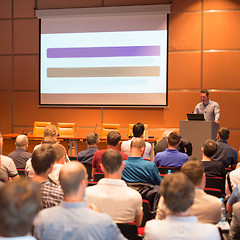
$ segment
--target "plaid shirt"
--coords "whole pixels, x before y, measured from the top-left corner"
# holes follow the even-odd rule
[[[43,182],[42,181],[41,190],[41,204],[42,209],[51,207],[59,205],[59,204],[63,199],[63,191],[61,187],[50,180],[52,179],[48,179]]]

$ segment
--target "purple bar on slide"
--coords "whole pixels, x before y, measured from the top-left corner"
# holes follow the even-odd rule
[[[47,51],[47,57],[50,58],[77,58],[98,57],[121,57],[142,56],[159,56],[160,54],[160,46],[129,46],[125,47],[100,47],[78,48],[48,48]]]

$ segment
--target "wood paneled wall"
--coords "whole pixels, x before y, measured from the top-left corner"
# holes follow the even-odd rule
[[[172,0],[172,9],[169,19],[169,107],[149,109],[145,108],[47,108],[38,106],[39,68],[39,24],[34,12],[35,0],[0,0],[0,30],[1,34],[0,43],[0,132],[5,133],[21,133],[24,128],[26,133],[32,131],[33,121],[72,122],[77,122],[77,133],[82,136],[93,130],[98,123],[97,131],[100,132],[100,126],[101,122],[110,123],[121,123],[121,134],[126,136],[129,123],[143,122],[149,124],[149,134],[161,138],[163,131],[167,128],[179,129],[179,120],[186,119],[186,112],[192,112],[194,107],[199,101],[199,92],[201,88],[208,88],[210,92],[210,98],[220,103],[222,117],[219,125],[227,127],[232,131],[228,142],[238,150],[240,143],[240,112],[239,108],[240,98],[240,73],[239,69],[240,55],[240,0]],[[37,0],[37,9],[81,7],[101,7],[131,5],[169,3],[169,1],[159,0],[72,0]]]

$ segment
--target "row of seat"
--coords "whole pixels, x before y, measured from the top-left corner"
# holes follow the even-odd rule
[[[76,134],[76,123],[66,123],[58,122],[57,125],[57,129],[60,136],[61,137],[74,137]],[[107,136],[110,131],[116,131],[120,132],[120,124],[114,124],[102,123],[101,126],[101,131],[100,135],[102,139],[103,138]],[[33,135],[35,137],[43,137],[44,128],[52,123],[50,122],[42,122],[36,121],[34,122]],[[128,136],[133,136],[133,132],[132,131],[134,124],[129,124],[128,129]],[[148,124],[145,124],[145,129],[148,129]],[[144,135],[145,137],[145,132]]]

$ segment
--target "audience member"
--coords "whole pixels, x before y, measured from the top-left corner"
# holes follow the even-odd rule
[[[179,152],[177,149],[177,148],[180,143],[180,139],[181,139],[180,135],[176,132],[171,132],[168,137],[167,141],[168,143],[168,147],[165,151],[157,153],[155,157],[154,162],[158,168],[159,166],[166,167],[180,167],[186,162],[190,159],[189,158],[187,154]]]
[[[211,157],[212,158],[213,157],[217,150],[217,145],[215,141],[213,140],[206,140],[204,143],[203,147],[201,148],[202,154],[202,163],[204,167],[205,171],[206,177],[222,177],[224,180],[225,182],[226,171],[224,166],[222,162],[218,161],[212,161]]]
[[[136,191],[128,187],[126,183],[121,179],[122,171],[124,169],[124,165],[121,154],[117,150],[113,149],[108,149],[102,156],[102,166],[104,173],[105,178],[99,180],[98,184],[94,186],[86,188],[86,193],[88,202],[92,203],[98,207],[102,213],[106,213],[111,216],[114,222],[119,223],[124,223],[135,222],[139,226],[141,225],[143,213],[142,210],[142,198],[140,194]]]
[[[161,194],[163,197],[165,206],[168,210],[169,214],[164,220],[151,220],[146,223],[145,232],[145,239],[149,240],[174,239],[188,239],[211,240],[215,240],[220,239],[220,235],[217,227],[211,224],[205,224],[198,222],[196,216],[191,216],[191,207],[194,201],[194,187],[192,183],[183,173],[179,172],[180,173],[175,173],[165,176],[163,180],[160,188]]]
[[[172,130],[166,130],[163,134],[163,139],[156,144],[154,148],[154,150],[155,156],[158,152],[162,152],[164,151],[168,148],[168,144],[167,140],[170,133],[174,131]],[[189,156],[193,155],[192,154],[192,143],[186,139],[180,138],[180,143],[177,147],[177,150],[180,152],[185,153]]]
[[[124,161],[125,165],[124,169],[122,173],[122,179],[128,183],[128,185],[136,190],[141,194],[143,199],[147,199],[150,203],[151,209],[155,211],[160,197],[159,190],[159,185],[161,181],[161,176],[160,178],[159,172],[155,164],[142,158],[145,148],[145,143],[144,139],[140,138],[134,138],[131,143],[130,149],[131,155],[126,161]]]
[[[64,194],[64,201],[58,206],[43,210],[38,214],[34,231],[35,236],[39,239],[44,240],[49,239],[59,239],[57,240],[66,239],[110,239],[108,240],[117,239],[125,239],[115,224],[108,215],[96,212],[87,207],[87,203],[84,199],[85,191],[87,184],[87,175],[85,167],[79,162],[75,161],[69,163],[61,168],[59,178]]]
[[[14,178],[19,178],[18,172],[14,163],[12,159],[8,157],[1,154],[0,157],[0,161],[1,165],[0,170],[0,180],[8,180],[9,178],[13,179]],[[0,153],[2,153],[3,141],[3,139],[1,133],[0,134]]]
[[[53,168],[54,163],[56,159],[56,153],[53,147],[49,144],[44,144],[40,146],[33,152],[32,157],[32,165],[35,172],[35,173],[32,179],[37,182],[41,184],[41,200],[42,208],[47,208],[55,206],[59,204],[63,199],[63,192],[60,186],[56,184],[52,181],[50,179],[48,176],[51,172]]]
[[[191,181],[194,185],[195,189],[195,193],[194,202],[190,209],[191,214],[197,217],[199,222],[216,224],[220,221],[221,217],[221,213],[222,201],[216,197],[205,193],[203,189],[204,189],[206,180],[205,179],[204,169],[200,160],[190,160],[182,166],[181,170]],[[166,207],[163,202],[163,198],[161,197],[159,202],[156,219],[164,219],[169,213]]]
[[[98,150],[98,143],[99,139],[98,134],[94,133],[89,133],[87,136],[87,145],[88,145],[87,149],[80,152],[79,151],[78,157],[78,161],[82,162],[80,163],[84,163],[91,164],[92,166],[92,161],[94,153]]]
[[[197,114],[204,114],[204,117],[206,121],[213,121],[216,123],[214,124],[219,124],[220,116],[220,108],[218,103],[209,99],[209,93],[207,89],[202,89],[200,94],[201,98],[201,102],[197,104],[194,110],[194,113]]]
[[[121,151],[125,153],[129,156],[130,156],[130,147],[131,143],[134,138],[142,138],[145,128],[144,124],[140,123],[138,123],[133,126],[133,138],[127,141],[123,141],[121,145]],[[146,142],[145,150],[143,155],[143,159],[149,159],[150,155],[151,155],[152,149],[151,144],[148,142]]]
[[[92,164],[92,178],[94,178],[95,171],[96,172],[102,172],[101,165],[100,167],[102,155],[106,150],[110,148],[111,148],[115,149],[119,151],[119,141],[121,140],[121,136],[119,132],[115,131],[112,131],[108,133],[107,138],[107,149],[103,149],[101,150],[96,151],[93,157]],[[122,152],[120,152],[122,156],[123,160],[126,160],[128,156],[128,155]]]
[[[30,236],[32,228],[33,221],[35,216],[38,212],[40,208],[40,204],[39,189],[37,184],[25,178],[21,178],[10,182],[7,182],[4,187],[0,189],[0,226],[0,239],[16,239],[34,240],[34,237]]]
[[[240,239],[240,202],[238,202],[233,205],[233,215],[231,223],[230,231],[229,232],[229,236],[231,240],[236,240]]]
[[[227,197],[229,197],[231,194],[233,190],[234,192],[235,187],[240,183],[240,164],[238,163],[235,170],[232,171],[228,173],[226,178],[225,185],[225,192]],[[230,182],[230,187],[229,185]]]
[[[25,169],[26,164],[27,160],[31,158],[32,154],[27,151],[28,145],[28,139],[26,135],[18,135],[15,142],[16,148],[16,149],[7,156],[11,158],[11,160],[12,158],[15,164],[17,169]]]
[[[216,154],[212,157],[212,160],[219,161],[220,161],[224,164],[225,168],[228,168],[229,166],[233,169],[235,169],[236,165],[238,162],[238,160],[237,151],[227,143],[227,141],[229,137],[229,131],[227,128],[223,127],[219,129],[217,135],[217,144],[218,146]]]
[[[227,210],[230,214],[232,211],[232,207],[235,203],[240,201],[240,184],[238,184],[234,189],[229,198],[226,205]]]

